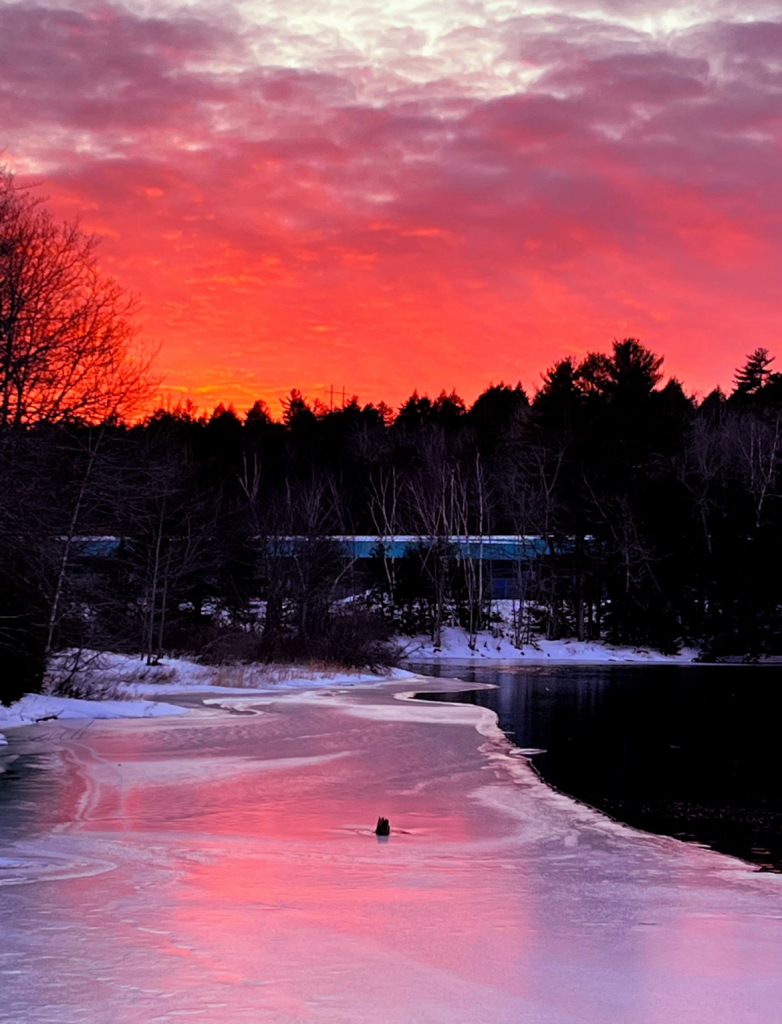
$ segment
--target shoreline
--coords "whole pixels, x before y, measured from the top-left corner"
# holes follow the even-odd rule
[[[445,627],[443,648],[435,649],[428,638],[414,638],[402,651],[401,666],[378,673],[333,669],[310,669],[294,664],[273,664],[257,663],[216,666],[203,665],[186,658],[164,658],[155,666],[146,666],[140,657],[99,652],[85,670],[87,681],[101,697],[61,697],[48,693],[27,694],[9,706],[0,705],[0,750],[8,744],[4,732],[46,720],[138,718],[185,713],[181,707],[168,704],[161,698],[181,693],[256,694],[310,686],[343,686],[383,683],[416,671],[416,666],[460,669],[479,667],[490,669],[557,667],[607,667],[616,666],[769,667],[782,663],[782,658],[762,661],[699,661],[696,649],[684,649],[676,655],[667,655],[646,648],[618,647],[596,642],[539,640],[518,650],[506,640],[480,635],[481,646],[472,651],[467,644],[467,634],[457,627]]]
[[[308,669],[304,666],[255,664],[223,666],[206,666],[187,659],[168,658],[153,666],[145,666],[138,657],[107,653],[98,655],[86,668],[84,684],[102,697],[64,697],[49,693],[30,693],[8,706],[0,705],[0,758],[8,743],[5,732],[54,721],[134,720],[187,714],[189,709],[166,701],[166,697],[204,695],[241,695],[246,697],[294,691],[301,688],[367,686],[404,678],[411,674],[404,669],[389,668],[382,675],[348,670]],[[0,774],[4,767],[0,759]]]
[[[579,733],[572,700],[557,706],[560,711],[533,717],[518,711],[546,691],[570,691],[592,677],[607,683],[612,672],[623,674],[625,698],[637,692],[651,696],[685,684],[687,672],[668,675],[669,665],[645,666],[651,677],[636,672],[637,666],[592,665],[587,668],[572,666],[529,667],[529,673],[514,666],[413,666],[437,683],[450,681],[457,672],[461,683],[458,700],[493,709],[512,743],[528,758],[530,766],[548,786],[618,822],[648,834],[664,835],[735,857],[756,871],[782,873],[782,848],[778,843],[779,791],[765,761],[755,765],[748,754],[727,774],[720,774],[727,757],[723,747],[713,744],[700,750],[710,778],[721,781],[704,785],[704,769],[693,772],[693,751],[707,734],[667,737],[664,721],[645,735],[635,727],[636,747],[646,751],[646,755],[619,754],[630,730],[615,720],[612,735],[602,732],[599,715],[570,748],[571,732]],[[702,700],[716,698],[715,707],[733,708],[731,721],[742,722],[738,708],[730,703],[736,675],[707,673],[693,676],[694,691]],[[750,674],[765,694],[777,693],[777,674]],[[689,753],[690,763],[670,760],[680,756],[681,747],[684,743]],[[773,738],[763,732],[762,749],[773,751]],[[610,776],[590,766],[591,761],[611,767]],[[642,704],[654,719],[654,707],[668,707],[657,698],[657,705]],[[683,707],[682,716],[669,719],[683,723],[689,719]],[[625,705],[625,722],[635,721]],[[694,665],[686,668],[708,670],[712,666]],[[748,761],[756,766],[742,775]],[[750,684],[750,676],[741,675],[742,683]],[[665,669],[664,674],[652,674],[651,669]],[[561,721],[558,732],[552,721]],[[537,761],[535,754],[549,755]],[[567,752],[577,748],[578,756]]]
[[[568,667],[579,668],[605,668],[620,667],[636,669],[669,667],[676,668],[766,668],[781,667],[782,660],[752,661],[725,661],[713,662],[689,660],[656,660],[646,659],[637,661],[614,659],[599,660],[593,659],[579,660],[575,658],[564,659],[546,658],[526,658],[519,660],[484,658],[466,659],[448,656],[441,658],[406,658],[401,662],[405,666],[413,666],[409,671],[414,671],[414,666],[468,668],[505,669],[512,668]]]

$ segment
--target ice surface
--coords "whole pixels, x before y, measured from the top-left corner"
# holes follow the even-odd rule
[[[16,1024],[150,1024],[195,1019],[217,1024],[317,1022],[351,1024],[778,1024],[782,993],[782,880],[710,851],[633,831],[547,788],[508,744],[489,712],[475,706],[417,703],[405,697],[411,682],[400,680],[380,687],[355,685],[250,696],[227,696],[186,716],[122,721],[54,722],[10,735],[21,764],[45,748],[47,764],[4,785],[0,854],[0,1021]],[[382,843],[371,833],[379,814],[391,819],[391,839]],[[420,689],[450,686],[429,680]]]

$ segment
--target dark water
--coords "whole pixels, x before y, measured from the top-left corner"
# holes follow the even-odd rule
[[[775,667],[681,667],[670,666],[483,669],[415,666],[423,674],[495,684],[496,690],[467,690],[458,694],[425,694],[426,698],[480,704],[497,712],[501,726],[520,748],[542,748],[531,760],[544,779],[557,788],[635,827],[698,842],[782,872],[782,670]]]

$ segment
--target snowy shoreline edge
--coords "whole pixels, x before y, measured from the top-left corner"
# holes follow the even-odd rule
[[[184,659],[169,658],[154,666],[146,666],[138,656],[98,653],[85,672],[103,697],[93,698],[58,696],[51,693],[27,694],[8,707],[0,705],[0,747],[8,745],[4,731],[56,720],[96,720],[155,717],[186,714],[189,709],[155,698],[194,693],[241,694],[279,692],[302,687],[324,688],[357,684],[377,684],[414,676],[417,665],[459,669],[479,665],[485,668],[642,665],[699,666],[699,651],[688,647],[672,656],[646,648],[616,647],[603,643],[569,640],[550,641],[539,639],[518,649],[502,636],[497,637],[488,632],[479,633],[473,648],[466,632],[458,627],[444,627],[441,646],[435,649],[429,637],[415,637],[400,645],[401,661],[412,669],[389,669],[380,673],[345,671],[309,670],[302,665],[256,665],[208,666]]]
[[[308,670],[305,666],[256,664],[224,666],[208,666],[184,659],[168,658],[157,665],[147,666],[136,656],[101,653],[92,658],[84,673],[83,686],[102,696],[90,697],[59,696],[54,693],[30,693],[8,706],[0,705],[0,749],[9,745],[4,731],[62,720],[101,720],[147,718],[188,714],[189,708],[163,700],[167,696],[193,694],[241,695],[282,693],[293,689],[375,684],[413,677],[413,673],[400,669],[390,669],[378,674],[354,671]]]

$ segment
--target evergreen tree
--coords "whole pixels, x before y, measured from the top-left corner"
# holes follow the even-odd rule
[[[770,355],[768,349],[764,347],[758,347],[751,354],[747,356],[747,360],[743,367],[736,371],[734,378],[735,386],[731,398],[744,398],[758,394],[767,383],[771,374],[769,367],[774,360]]]

